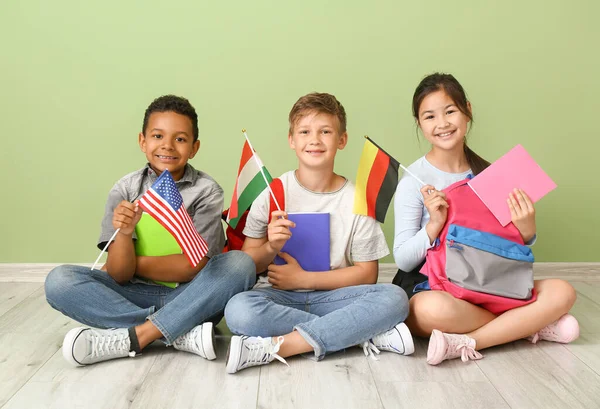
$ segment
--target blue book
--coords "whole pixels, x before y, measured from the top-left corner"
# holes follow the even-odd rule
[[[296,223],[296,227],[291,229],[292,235],[290,239],[286,242],[281,251],[289,254],[297,260],[302,268],[307,271],[330,271],[330,213],[288,213],[288,219]],[[277,256],[273,263],[279,265],[286,264],[284,260]]]

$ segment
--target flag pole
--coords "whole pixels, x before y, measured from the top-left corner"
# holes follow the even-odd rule
[[[403,170],[416,179],[421,185],[425,186],[426,184],[413,173],[410,171],[403,165],[378,145],[371,139],[366,135],[363,137],[366,139],[391,158],[395,160]]]
[[[265,182],[267,187],[269,190],[270,194],[273,199],[278,210],[280,211],[282,210],[270,186],[270,184],[264,172],[262,163],[260,163],[256,155],[254,155],[254,154],[255,150],[254,150],[252,145],[249,140],[248,136],[246,132],[246,129],[242,129],[242,132],[253,154],[253,155],[252,155],[258,166]]]
[[[91,269],[92,270],[94,270],[97,264],[101,257],[104,253],[109,245],[114,239],[119,231],[120,231],[120,228],[117,228],[117,229],[108,241],[106,245],[104,247],[100,254],[95,261]]]

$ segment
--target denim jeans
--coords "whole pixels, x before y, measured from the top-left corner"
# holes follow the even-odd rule
[[[73,319],[90,326],[98,328],[126,328],[143,324],[148,319],[161,331],[167,344],[171,345],[177,337],[187,332],[195,326],[207,321],[218,321],[222,317],[225,306],[231,297],[252,287],[256,280],[255,265],[248,255],[240,251],[230,251],[211,258],[204,268],[190,282],[181,284],[176,288],[140,283],[119,284],[103,270],[91,270],[87,267],[68,265],[59,266],[51,271],[44,282],[47,301],[52,307]]]
[[[399,287],[391,284],[377,284],[353,286],[327,291],[300,292],[286,291],[269,288],[261,288],[238,294],[231,299],[225,308],[225,318],[230,329],[234,334],[251,336],[272,337],[288,334],[296,329],[314,349],[316,358],[320,361],[327,353],[336,351],[362,343],[404,321],[408,315],[409,309],[406,293]]]

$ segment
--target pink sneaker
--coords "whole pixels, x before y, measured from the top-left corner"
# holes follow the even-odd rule
[[[475,350],[476,344],[475,340],[467,335],[455,334],[447,334],[437,330],[433,330],[430,338],[427,355],[427,363],[431,365],[436,365],[445,360],[461,357],[462,361],[466,362],[470,359],[475,360],[483,358],[483,355]]]
[[[575,317],[569,314],[565,314],[556,321],[550,324],[531,336],[527,338],[530,342],[535,343],[540,340],[562,343],[569,343],[575,340],[579,337],[579,324]]]

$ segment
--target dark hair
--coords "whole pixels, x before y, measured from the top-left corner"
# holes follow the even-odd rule
[[[346,115],[345,110],[341,103],[333,95],[326,93],[310,93],[298,99],[292,108],[289,114],[289,132],[292,133],[295,125],[301,118],[311,112],[324,113],[337,117],[339,124],[339,132],[342,133],[346,132]]]
[[[157,98],[149,105],[145,112],[142,129],[142,133],[145,133],[150,115],[155,112],[173,112],[188,117],[192,123],[193,133],[193,140],[194,142],[198,140],[198,118],[195,110],[189,101],[185,98],[173,95],[165,95]]]
[[[435,73],[427,76],[420,82],[415,91],[412,104],[413,115],[416,121],[419,122],[419,112],[420,106],[424,98],[432,93],[442,90],[450,97],[459,110],[470,119],[472,127],[473,120],[473,116],[468,106],[468,102],[466,94],[460,83],[451,74]],[[467,146],[465,134],[464,149],[465,155],[473,174],[476,175],[485,169],[490,163],[478,155]]]

